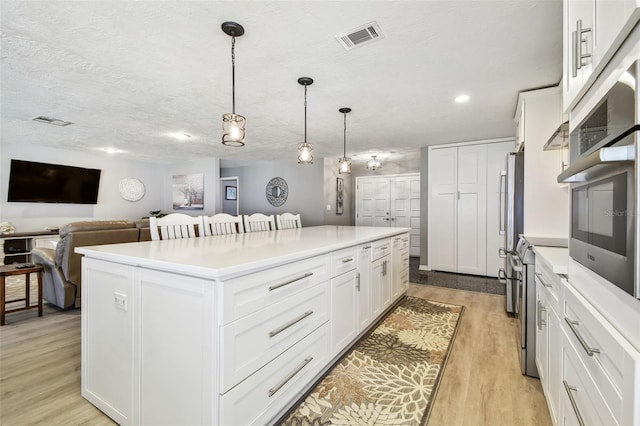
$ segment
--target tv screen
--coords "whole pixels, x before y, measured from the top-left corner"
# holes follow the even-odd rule
[[[87,204],[97,204],[98,193],[101,170],[26,161],[12,159],[10,171],[7,202],[33,202]]]

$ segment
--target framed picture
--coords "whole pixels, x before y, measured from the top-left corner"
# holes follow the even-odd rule
[[[342,215],[343,213],[343,199],[344,195],[343,180],[342,178],[337,178],[337,183],[336,204],[336,214],[338,215]]]
[[[226,192],[225,196],[225,200],[237,200],[237,187],[233,186],[225,186]]]
[[[202,210],[204,207],[204,174],[191,174],[187,175],[173,175],[172,192],[172,204],[174,210]]]

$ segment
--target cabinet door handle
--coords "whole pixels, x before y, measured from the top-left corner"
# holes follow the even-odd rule
[[[577,77],[578,65],[578,37],[575,30],[572,33],[572,77]]]
[[[591,32],[591,28],[582,29],[582,20],[576,20],[576,40],[576,68],[581,69],[586,63],[582,61],[589,58],[592,56],[590,53],[582,54],[582,44],[587,42],[587,39],[583,38],[584,33]]]
[[[356,288],[358,292],[360,292],[361,282],[361,277],[359,271],[356,276]]]
[[[502,210],[504,209],[503,204],[503,195],[505,191],[504,188],[506,188],[506,172],[501,170],[500,174],[500,178],[498,202],[499,222],[499,234],[501,235],[505,233],[506,231],[504,218],[505,212]]]
[[[313,273],[307,273],[303,275],[285,282],[270,286],[269,286],[268,290],[271,291],[296,282],[303,279],[307,278],[313,275]]]
[[[343,259],[342,262],[344,264],[348,263],[354,260],[352,259],[354,258],[351,258],[347,259]]]
[[[280,333],[311,315],[314,313],[312,310],[306,312],[298,317],[292,320],[270,332],[269,333],[269,337],[273,337]]]
[[[292,371],[281,381],[273,387],[269,389],[268,393],[268,397],[271,397],[277,392],[289,381],[297,374],[308,364],[313,360],[313,357],[309,356],[300,364]]]
[[[543,278],[542,274],[538,272],[536,272],[535,275],[544,287],[550,288],[554,286],[546,283]]]
[[[586,352],[588,356],[592,356],[596,353],[600,353],[600,350],[596,348],[591,348],[587,343],[576,327],[581,322],[572,320],[565,316],[565,321],[569,326],[571,330],[576,337],[583,348]]]
[[[577,387],[570,386],[566,380],[563,380],[563,383],[571,404],[580,426],[585,426],[585,424],[583,420],[575,399],[572,393],[577,391]]]

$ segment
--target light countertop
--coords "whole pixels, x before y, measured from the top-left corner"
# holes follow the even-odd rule
[[[547,235],[541,235],[523,234],[524,238],[531,244],[535,246],[540,245],[540,246],[557,247],[568,247],[568,238],[564,237],[551,236]]]
[[[556,247],[540,246],[534,245],[533,249],[536,254],[536,262],[538,257],[542,257],[551,268],[554,273],[568,275],[569,254],[569,249],[564,247]]]
[[[408,232],[411,228],[396,228],[357,226],[338,226],[326,225],[294,229],[170,240],[101,245],[76,248],[76,252],[92,258],[212,279],[223,277],[229,278],[315,256]]]

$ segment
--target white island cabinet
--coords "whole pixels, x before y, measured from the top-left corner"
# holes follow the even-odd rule
[[[375,275],[373,263],[367,265],[360,253],[367,246],[367,251],[394,250],[390,243],[392,237],[408,238],[408,228],[321,226],[297,229],[219,236],[86,247],[76,249],[83,255],[82,362],[82,395],[118,423],[124,425],[244,425],[273,423],[293,405],[352,343],[364,334],[385,311],[381,308],[376,315],[369,315],[376,290],[381,301],[403,284],[392,282],[405,274],[394,271],[390,261],[385,264],[385,288],[377,289],[367,281]],[[399,255],[398,264],[407,265],[408,253],[405,249],[401,254],[387,253],[384,260]],[[405,292],[394,291],[395,301]]]

